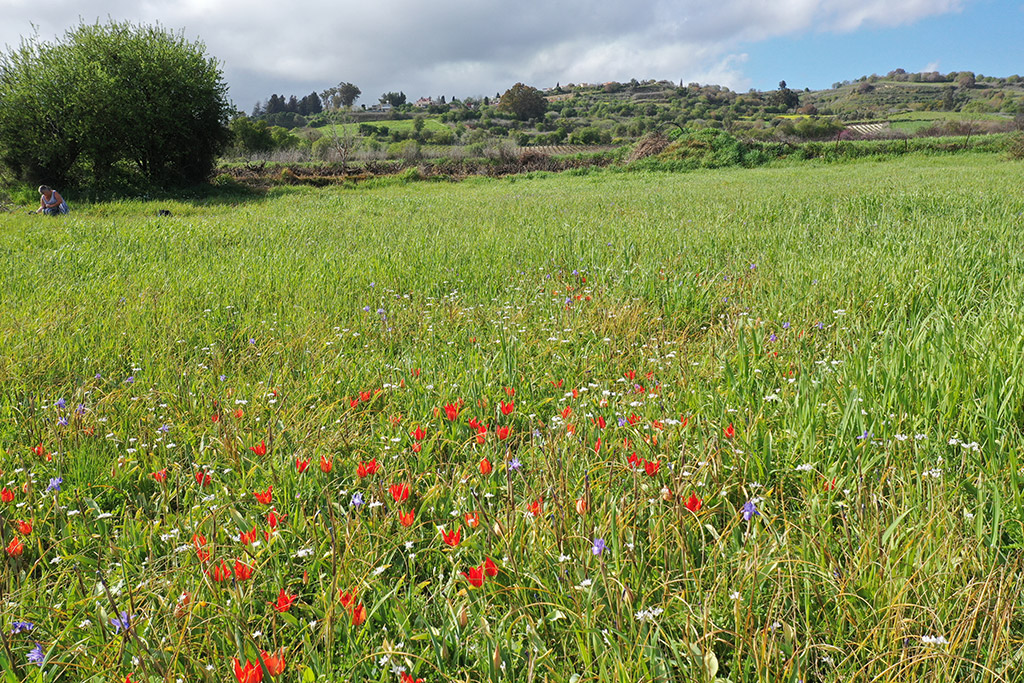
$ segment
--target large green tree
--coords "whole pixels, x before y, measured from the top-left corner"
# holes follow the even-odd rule
[[[42,42],[36,35],[0,57],[0,158],[18,177],[31,182],[64,183],[77,180],[102,186],[119,174],[136,174],[153,184],[163,186],[200,181],[207,177],[230,135],[226,124],[231,110],[218,62],[207,56],[204,44],[159,27],[112,22],[105,24],[80,25],[55,42]]]
[[[507,112],[522,120],[542,117],[547,109],[547,101],[540,90],[517,82],[513,87],[506,91],[501,97],[498,106],[498,110]]]

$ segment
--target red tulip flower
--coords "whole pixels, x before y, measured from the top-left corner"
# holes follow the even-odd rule
[[[723,431],[725,438],[730,439],[734,438],[735,434],[735,428],[731,422]]]
[[[6,549],[8,556],[13,557],[21,556],[24,550],[24,546],[18,537],[14,537],[7,546]]]
[[[426,432],[418,425],[415,430],[411,432],[411,436],[417,441],[421,440],[426,436]]]
[[[446,418],[450,421],[454,421],[457,419],[459,408],[456,404],[446,404],[443,408]]]
[[[165,482],[167,478],[168,472],[167,468],[164,468],[155,472],[151,473],[152,478],[159,483]]]
[[[343,608],[350,609],[356,605],[357,593],[354,589],[350,591],[343,591],[339,590],[339,599]]]
[[[238,560],[235,560],[234,567],[234,575],[238,581],[242,581],[250,579],[253,575],[254,569],[247,565],[242,563]]]
[[[409,498],[410,488],[408,484],[394,484],[389,487],[390,493],[396,503],[400,503],[405,501]]]
[[[254,446],[250,447],[250,449],[254,454],[258,456],[262,456],[266,455],[267,450],[266,446],[265,441],[261,440],[261,442]]]
[[[239,538],[240,542],[244,545],[249,545],[253,543],[258,536],[258,529],[254,527],[251,531],[247,532],[240,532]]]
[[[270,485],[265,491],[261,492],[257,491],[253,492],[253,494],[259,503],[264,504],[271,504],[272,500],[272,485]]]
[[[702,502],[698,496],[693,492],[690,497],[686,500],[685,506],[688,510],[694,513],[700,510],[702,506]]]
[[[272,606],[274,610],[281,613],[289,611],[298,596],[296,595],[288,595],[284,589],[282,588],[280,592],[276,603],[272,602],[268,603]]]
[[[367,618],[367,612],[364,605],[361,603],[352,608],[352,622],[353,626],[358,626],[364,623]]]
[[[483,567],[487,575],[491,577],[496,577],[499,571],[497,566],[490,557],[486,557]]]
[[[470,567],[468,572],[461,572],[468,580],[471,586],[479,588],[482,587],[484,580],[484,570],[482,566],[480,567]]]
[[[442,538],[445,544],[452,547],[457,546],[461,540],[461,529],[457,529],[454,531],[442,531]]]
[[[333,467],[333,460],[329,459],[325,456],[321,455],[319,463],[319,466],[322,472],[326,474],[331,472]]]
[[[644,467],[645,471],[648,476],[654,476],[658,471],[660,467],[660,462],[654,461],[648,461],[644,463]]]
[[[468,512],[464,515],[467,525],[471,528],[476,528],[480,522],[479,517],[479,513],[475,512]]]
[[[195,473],[195,479],[198,484],[202,487],[206,487],[211,483],[212,477],[210,473],[204,470],[200,470]]]
[[[304,473],[308,467],[311,462],[307,459],[303,459],[299,457],[296,457],[295,464],[296,469],[299,474]]]
[[[489,475],[492,471],[493,467],[489,460],[485,457],[479,462],[479,469],[482,475],[485,476]]]
[[[420,678],[414,679],[412,675],[409,674],[404,671],[400,672],[400,679],[399,683],[424,683],[424,679]]]
[[[264,665],[270,675],[276,677],[285,671],[285,662],[283,656],[283,650],[279,650],[277,654],[270,654],[261,650],[261,656]]]
[[[262,669],[259,664],[246,661],[245,665],[243,668],[238,659],[234,657],[234,673],[238,683],[261,683],[263,674]]]
[[[15,524],[22,535],[27,536],[31,534],[33,528],[31,523],[21,520],[17,520]]]
[[[509,401],[508,403],[502,402],[499,403],[499,407],[502,414],[506,416],[510,415],[514,410],[515,406],[514,401]]]
[[[497,427],[495,431],[496,435],[499,440],[503,440],[507,439],[511,432],[511,428],[507,426],[503,426],[501,427]]]
[[[540,516],[543,511],[543,499],[539,498],[531,503],[528,508],[530,513],[535,517]]]
[[[14,492],[6,487],[3,487],[0,491],[0,501],[7,503],[12,502],[14,498]]]
[[[398,517],[400,524],[404,527],[410,527],[414,523],[415,513],[414,509],[404,513],[399,513]]]
[[[219,564],[215,564],[207,571],[213,581],[218,582],[218,583],[226,580],[231,577],[231,569],[222,559]]]

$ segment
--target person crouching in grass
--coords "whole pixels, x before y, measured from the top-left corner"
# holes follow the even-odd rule
[[[38,188],[40,195],[40,208],[35,212],[53,216],[68,214],[69,210],[65,201],[59,193],[46,185],[43,185]]]

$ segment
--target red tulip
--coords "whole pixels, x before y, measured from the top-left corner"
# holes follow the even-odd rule
[[[461,529],[457,529],[450,532],[442,530],[442,536],[444,543],[452,547],[457,546],[461,540]]]
[[[649,476],[654,476],[658,471],[660,467],[660,462],[654,461],[646,461],[644,464],[645,473]]]
[[[164,468],[155,472],[151,473],[152,478],[159,483],[165,482],[168,474],[168,469]]]
[[[499,570],[496,564],[492,561],[490,557],[486,557],[485,562],[483,566],[485,571],[487,575],[493,578],[497,576]]]
[[[569,406],[565,406],[560,412],[561,417],[563,420],[567,419],[572,413],[572,408]]]
[[[457,419],[459,408],[456,404],[446,404],[443,408],[446,417],[449,421],[453,421]]]
[[[529,506],[529,512],[535,517],[540,516],[543,511],[543,499],[539,498],[531,503]]]
[[[33,528],[31,523],[21,520],[15,521],[15,523],[19,531],[22,535],[27,536],[31,534]]]
[[[415,430],[411,432],[411,436],[417,441],[421,440],[426,436],[426,432],[418,425]]]
[[[211,483],[212,477],[210,473],[204,470],[200,470],[195,473],[195,479],[198,484],[203,487],[207,486]]]
[[[325,456],[321,455],[319,463],[319,466],[322,472],[326,474],[331,472],[333,467],[333,460],[329,459]]]
[[[228,579],[231,577],[231,569],[222,559],[219,564],[214,564],[208,571],[208,573],[213,580],[218,583]]]
[[[723,431],[725,438],[732,439],[735,435],[735,431],[734,427],[731,422]]]
[[[360,603],[353,608],[352,613],[352,623],[354,626],[358,626],[365,622],[367,617],[367,613],[364,605]]]
[[[410,488],[408,484],[394,484],[389,487],[389,491],[395,502],[398,503],[406,501],[409,498]]]
[[[497,427],[495,431],[496,435],[499,440],[503,440],[507,439],[510,434],[511,428],[507,426],[503,426],[501,427]]]
[[[242,419],[244,415],[244,412],[242,408],[238,408],[233,414],[236,419]]]
[[[259,665],[247,661],[243,669],[238,659],[234,657],[234,673],[238,683],[261,683],[263,674],[262,669]]]
[[[254,569],[236,559],[234,565],[234,575],[238,581],[242,581],[250,579],[252,576]]]
[[[464,516],[467,524],[471,528],[476,528],[479,524],[479,513],[474,512],[470,513],[466,512]]]
[[[274,610],[281,613],[289,611],[298,596],[296,595],[288,595],[284,589],[282,588],[280,592],[276,603],[272,602],[268,603],[272,606]]]
[[[479,462],[479,469],[482,475],[485,476],[489,475],[492,471],[493,467],[489,460],[485,457]]]
[[[253,543],[258,536],[258,529],[254,527],[251,531],[247,532],[240,532],[239,538],[240,542],[244,545],[249,545]]]
[[[477,588],[482,587],[484,580],[484,570],[482,566],[480,567],[470,567],[468,572],[462,572],[472,586]]]
[[[400,679],[399,683],[424,683],[424,679],[420,678],[414,678],[409,674],[404,671],[400,672]]]
[[[14,498],[14,492],[6,487],[4,487],[0,492],[0,501],[7,503],[12,502]]]
[[[275,655],[273,655],[261,650],[261,656],[264,665],[270,675],[276,677],[285,671],[285,662],[283,656],[283,650],[279,650]]]
[[[350,591],[343,591],[339,590],[339,597],[342,607],[346,609],[349,609],[356,605],[357,593],[354,589]]]
[[[6,549],[7,554],[11,557],[16,557],[22,555],[24,547],[21,541],[16,537],[14,537],[7,546]]]
[[[414,509],[404,513],[399,513],[398,517],[400,522],[402,526],[406,527],[410,527],[414,523],[415,513]]]
[[[514,401],[509,401],[508,403],[502,402],[499,403],[499,408],[503,415],[507,416],[511,414],[514,410],[515,406]]]
[[[685,506],[688,510],[695,513],[700,510],[702,506],[702,502],[696,494],[692,493],[690,497],[686,500]]]
[[[250,447],[250,449],[254,454],[258,456],[262,456],[266,455],[267,450],[266,446],[265,441],[261,440],[261,442],[255,446]]]
[[[259,503],[264,504],[271,504],[272,500],[272,485],[270,485],[265,491],[261,492],[257,491],[253,492],[253,494]]]

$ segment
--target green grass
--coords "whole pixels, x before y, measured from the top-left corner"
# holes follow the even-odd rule
[[[0,471],[13,500],[0,505],[0,541],[24,540],[22,555],[3,557],[0,670],[7,681],[232,680],[231,659],[282,650],[288,668],[274,680],[397,681],[396,665],[428,681],[681,681],[1020,680],[1024,610],[1019,595],[1024,519],[1021,488],[1024,254],[1019,164],[979,154],[672,174],[597,172],[355,188],[280,188],[235,204],[128,202],[79,206],[63,220],[13,215],[0,226]],[[231,565],[237,558],[255,570],[249,581],[216,582],[196,547]],[[477,588],[462,575],[489,556],[499,571]],[[268,509],[252,493],[270,488],[281,525],[268,542]],[[338,593],[355,589],[368,617],[357,626]],[[131,633],[115,635],[110,619],[123,609],[133,615]],[[281,589],[299,598],[287,613],[271,609]],[[458,547],[443,543],[437,525],[462,529]],[[361,479],[356,466],[375,457],[383,471]],[[25,659],[37,641],[48,658],[40,669]],[[389,485],[409,484],[409,500],[393,501]],[[10,635],[14,620],[35,622],[33,632]],[[256,528],[260,545],[242,545],[237,534]],[[199,467],[210,468],[210,486],[197,485]],[[488,425],[482,444],[470,418]],[[397,514],[412,510],[416,520],[405,528]],[[652,472],[629,465],[634,452]]]

